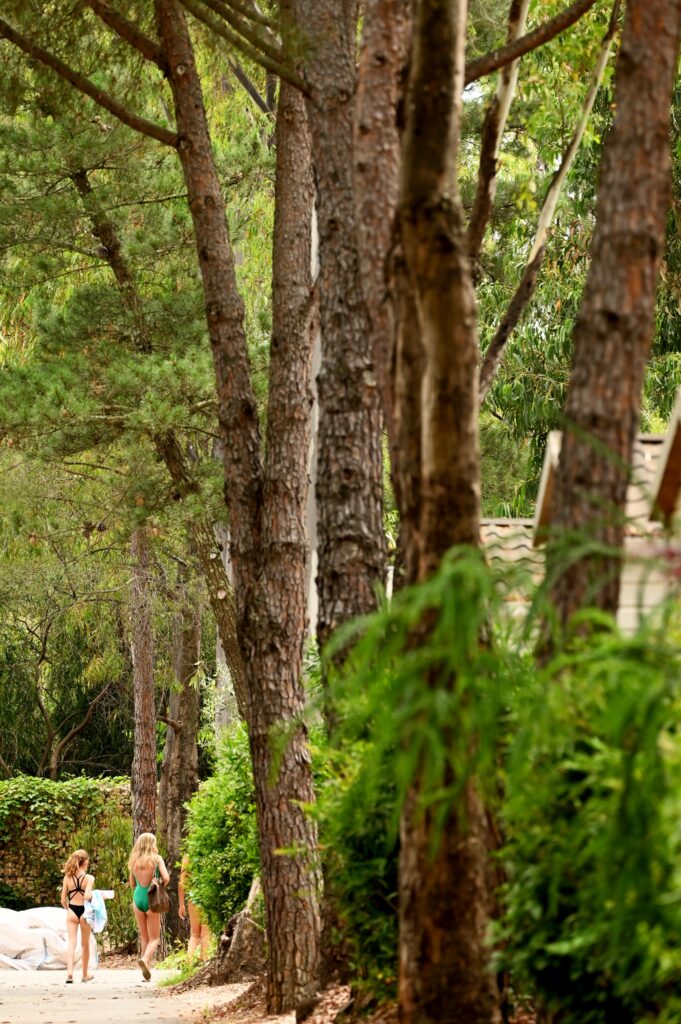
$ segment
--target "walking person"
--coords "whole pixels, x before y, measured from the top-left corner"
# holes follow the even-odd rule
[[[133,908],[140,934],[141,952],[138,963],[145,981],[149,981],[151,977],[150,968],[160,939],[161,915],[150,910],[148,899],[148,890],[153,878],[159,876],[164,886],[169,883],[169,875],[166,866],[158,851],[156,837],[151,833],[142,833],[135,843],[128,862],[129,872],[129,885],[133,891]]]
[[[94,876],[88,873],[89,857],[87,851],[80,849],[72,853],[65,864],[61,898],[61,903],[65,910],[68,935],[67,956],[67,984],[72,983],[76,944],[80,928],[82,979],[83,983],[92,980],[93,975],[89,974],[90,939],[92,931],[84,915],[86,902],[91,900],[94,883]]]
[[[189,880],[189,859],[186,854],[182,859],[181,871],[178,886],[178,910],[180,918],[184,920],[186,913],[188,913],[190,926],[190,937],[188,947],[188,957],[193,957],[200,946],[201,960],[206,961],[210,954],[210,948],[212,937],[212,933],[204,917],[203,912],[191,899],[191,893],[187,891]]]

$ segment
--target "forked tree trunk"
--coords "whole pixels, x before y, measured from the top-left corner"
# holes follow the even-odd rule
[[[305,807],[314,801],[307,732],[302,720],[305,698],[302,680],[303,643],[306,635],[307,499],[307,470],[312,408],[311,373],[313,340],[316,329],[316,302],[311,287],[311,233],[313,193],[309,135],[304,100],[292,86],[282,82],[277,110],[275,214],[273,262],[273,332],[270,362],[267,441],[263,496],[262,543],[267,554],[253,599],[255,612],[250,633],[244,633],[245,663],[251,665],[252,709],[249,733],[259,814],[258,823],[263,878],[268,879],[265,902],[269,964],[267,989],[269,1012],[280,1013],[310,997],[316,988],[319,953],[319,884],[316,829]],[[278,758],[275,753],[278,732],[290,732]],[[282,856],[281,847],[297,848],[298,852]]]
[[[417,438],[401,452],[399,470],[404,503],[403,538],[410,581],[424,580],[436,570],[447,548],[456,543],[479,544],[480,464],[477,430],[478,351],[475,302],[461,205],[456,186],[456,156],[460,127],[463,57],[467,10],[465,0],[418,0],[415,4],[396,244],[395,295],[398,315],[396,416],[400,436]],[[499,1020],[498,997],[486,946],[489,904],[484,810],[472,778],[462,788],[461,803],[450,811],[437,846],[433,849],[434,814],[419,807],[421,785],[418,775],[402,814],[399,895],[399,1005],[403,1024],[496,1024]],[[427,621],[413,636],[413,643],[427,642]],[[458,684],[454,676],[447,683],[453,690]],[[424,687],[435,683],[424,676]]]
[[[212,155],[200,84],[185,20],[177,0],[156,0],[157,22],[168,65],[180,139],[178,147],[188,193],[202,278],[216,375],[231,534],[231,554],[237,610],[237,630],[246,673],[246,716],[252,753],[268,937],[268,1010],[277,1014],[293,1007],[316,987],[318,943],[318,887],[315,828],[303,808],[315,799],[305,729],[297,723],[304,699],[300,676],[305,625],[305,544],[306,462],[309,444],[310,374],[313,310],[310,257],[311,183],[304,170],[308,167],[307,130],[300,99],[282,87],[277,123],[277,187],[274,264],[274,291],[266,463],[261,464],[258,416],[250,375],[241,299],[238,292],[223,200]],[[279,758],[275,752],[287,732]]]
[[[131,774],[133,833],[135,839],[143,832],[156,832],[157,780],[156,767],[156,720],[154,670],[154,646],[152,616],[152,582],[149,543],[144,527],[137,527],[131,538],[132,574],[130,609],[131,648],[133,670],[134,718],[135,725],[133,762]]]
[[[604,148],[591,264],[580,314],[574,330],[574,353],[565,412],[565,426],[554,492],[552,521],[558,535],[548,551],[548,572],[559,574],[552,587],[552,600],[564,625],[575,611],[589,604],[614,613],[618,605],[621,560],[615,555],[586,555],[565,568],[560,535],[572,533],[618,552],[623,547],[627,492],[635,434],[639,424],[642,381],[653,332],[658,271],[664,247],[666,217],[671,196],[669,122],[681,27],[681,0],[629,0],[616,74],[614,123]]]

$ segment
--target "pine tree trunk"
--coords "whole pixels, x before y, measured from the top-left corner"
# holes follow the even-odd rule
[[[669,127],[671,97],[675,80],[681,25],[680,0],[629,0],[616,72],[614,123],[604,148],[591,264],[580,314],[574,330],[574,354],[564,418],[565,427],[553,498],[553,523],[557,532],[556,544],[548,547],[548,573],[560,573],[552,588],[552,600],[564,625],[577,609],[589,604],[614,613],[618,606],[621,560],[616,555],[585,555],[565,569],[559,535],[572,534],[618,552],[623,547],[627,488],[630,477],[633,444],[639,424],[642,383],[654,327],[656,291],[671,189]]]
[[[230,530],[238,638],[245,668],[246,691],[243,712],[248,723],[254,775],[268,937],[268,1010],[277,1013],[289,1010],[309,994],[316,984],[318,949],[318,889],[315,828],[302,807],[315,799],[305,729],[297,724],[304,698],[300,676],[305,625],[305,543],[306,465],[309,444],[310,370],[313,316],[310,257],[311,187],[306,176],[307,131],[299,98],[282,87],[277,123],[277,188],[274,266],[274,292],[266,464],[260,462],[260,434],[243,324],[243,304],[238,293],[224,207],[211,149],[201,90],[185,20],[177,0],[156,0],[157,24],[167,59],[180,137],[179,152],[187,188],[203,285],[216,374]],[[283,729],[288,733],[279,758],[275,752]],[[276,853],[284,848],[297,851],[289,854]]]
[[[459,132],[466,16],[465,0],[417,0],[414,8],[413,37],[406,108],[401,185],[396,226],[394,277],[397,316],[396,423],[400,440],[399,465],[403,541],[409,582],[425,580],[437,569],[445,552],[454,544],[479,544],[480,462],[477,432],[478,350],[475,303],[461,203],[456,186],[456,158]],[[433,851],[433,814],[419,811],[421,784],[417,776],[402,814],[399,893],[400,945],[399,1005],[402,1024],[496,1024],[500,1020],[496,985],[487,961],[488,898],[484,811],[473,778],[464,787],[459,807],[450,811],[437,846]],[[426,621],[414,632],[413,643],[428,643]],[[458,682],[453,676],[447,684],[454,690]],[[424,676],[424,687],[435,683]]]
[[[323,648],[335,628],[353,617],[373,610],[376,605],[375,587],[385,583],[386,551],[382,515],[382,413],[369,338],[370,324],[362,288],[353,174],[353,128],[356,79],[356,4],[346,3],[340,15],[334,0],[294,0],[296,20],[308,41],[305,73],[313,94],[307,104],[316,183],[319,239],[322,358],[318,380],[319,420],[317,481],[318,531],[318,639]]]
[[[270,360],[269,409],[263,502],[262,539],[267,556],[254,597],[257,619],[243,641],[254,643],[244,660],[252,666],[252,712],[249,732],[259,812],[259,834],[263,874],[269,881],[265,897],[267,941],[269,954],[268,1005],[270,1012],[280,1013],[311,996],[316,987],[319,952],[319,888],[316,829],[304,807],[314,801],[306,728],[295,721],[302,718],[305,696],[302,684],[302,661],[306,624],[307,537],[306,533],[307,465],[311,425],[311,371],[313,340],[317,325],[316,305],[311,288],[311,230],[313,191],[309,138],[304,101],[294,88],[282,82],[277,112],[276,141],[277,160],[273,265],[273,333]],[[280,755],[278,771],[272,773],[273,730],[293,729]],[[277,849],[296,847],[300,852],[282,856]]]
[[[358,75],[354,150],[355,168],[355,191],[362,286],[369,314],[371,344],[393,464],[397,458],[395,452],[393,351],[394,327],[386,280],[386,270],[393,239],[393,224],[399,193],[400,159],[401,155],[398,122],[398,111],[408,53],[411,24],[409,0],[367,0],[364,13]]]
[[[156,832],[157,777],[156,772],[156,719],[154,673],[154,645],[152,619],[152,584],[148,538],[143,527],[138,527],[131,538],[132,578],[130,601],[131,649],[133,668],[134,713],[135,729],[133,762],[131,776],[133,822],[133,832],[135,840],[142,832]]]
[[[198,787],[198,754],[197,739],[199,726],[200,694],[194,680],[200,655],[201,625],[200,607],[191,604],[185,587],[180,583],[178,596],[180,603],[175,615],[174,630],[173,673],[176,685],[171,691],[168,712],[169,722],[159,790],[159,821],[169,868],[179,868],[186,815],[186,804]],[[177,886],[179,871],[171,873],[170,891],[173,896],[170,913],[166,915],[165,925],[172,937],[177,937],[181,927],[177,906]]]

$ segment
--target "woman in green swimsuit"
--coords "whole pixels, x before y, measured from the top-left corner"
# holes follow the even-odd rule
[[[150,967],[160,939],[160,914],[149,911],[148,890],[153,877],[159,874],[164,886],[169,883],[169,874],[163,859],[159,854],[155,836],[151,833],[143,833],[138,838],[131,853],[128,864],[129,870],[129,884],[133,891],[133,908],[140,933],[141,953],[138,962],[145,980],[151,980]]]

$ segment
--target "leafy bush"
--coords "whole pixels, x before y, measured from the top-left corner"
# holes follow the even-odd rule
[[[383,773],[374,786],[371,806],[357,796],[363,782],[361,747],[351,744],[330,755],[331,770],[319,790],[318,818],[326,887],[325,895],[333,907],[334,933],[331,937],[332,943],[347,952],[353,983],[379,998],[392,998],[395,993],[397,970],[397,880],[398,844],[395,827],[396,789],[388,761],[384,762]]]
[[[130,946],[136,941],[137,930],[132,907],[132,894],[128,886],[128,858],[132,847],[133,835],[131,818],[111,810],[99,823],[88,825],[75,835],[73,841],[74,848],[82,847],[90,852],[91,862],[90,870],[94,874],[97,889],[114,889],[114,898],[106,903],[108,920],[106,934],[107,945],[114,948]]]
[[[346,655],[342,670],[332,684],[332,702],[338,710],[339,728],[334,738],[337,748],[329,753],[330,769],[320,795],[320,838],[338,924],[349,953],[353,982],[380,999],[394,997],[397,972],[397,855],[399,813],[412,782],[419,776],[422,798],[436,811],[441,827],[458,799],[462,782],[474,772],[493,789],[502,694],[499,655],[479,641],[488,620],[501,601],[496,572],[487,568],[480,552],[456,550],[444,560],[441,570],[423,585],[402,590],[376,614],[339,632],[329,655],[341,648]]]
[[[231,916],[240,911],[246,901],[253,878],[259,871],[259,860],[253,784],[247,734],[243,725],[237,725],[228,734],[219,753],[215,775],[203,782],[188,805],[187,834],[184,849],[191,865],[190,890],[192,901],[202,908],[212,930],[218,935]]]
[[[501,963],[510,970],[516,989],[532,995],[563,1024],[635,1024],[647,1020],[678,1020],[681,1016],[681,750],[677,724],[681,707],[681,654],[666,622],[657,628],[643,627],[637,636],[625,639],[614,629],[600,630],[539,672],[528,660],[523,676],[511,690],[515,732],[508,753],[507,798],[502,811],[506,836],[503,860],[508,880],[503,895],[506,913],[499,931]]]

